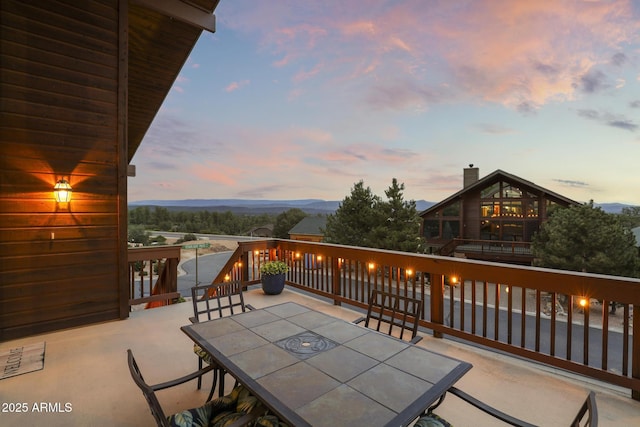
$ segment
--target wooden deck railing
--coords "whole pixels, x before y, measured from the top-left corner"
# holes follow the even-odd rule
[[[287,240],[239,241],[239,247],[214,281],[241,280],[249,284],[258,283],[260,279],[259,267],[265,260],[278,258],[285,261],[292,267],[287,276],[287,285],[331,299],[336,304],[347,304],[365,309],[370,291],[375,288],[419,298],[425,301],[421,326],[431,330],[435,337],[446,335],[601,380],[630,389],[633,398],[640,401],[640,338],[634,340],[633,330],[640,330],[640,315],[633,316],[633,312],[640,313],[640,280],[636,279],[511,265],[437,256]],[[608,308],[613,301],[619,308],[614,316],[610,314]],[[584,309],[578,303],[584,299],[589,303]]]
[[[181,295],[177,291],[177,269],[180,258],[180,252],[181,246],[165,246],[128,248],[129,276],[129,287],[130,291],[129,306],[147,303],[146,308],[170,304]]]

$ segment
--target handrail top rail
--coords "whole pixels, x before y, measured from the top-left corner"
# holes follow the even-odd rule
[[[128,248],[128,262],[140,261],[145,260],[165,258],[180,258],[181,245],[160,245],[156,246],[152,246],[132,247]]]

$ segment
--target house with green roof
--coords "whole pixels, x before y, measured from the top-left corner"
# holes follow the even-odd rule
[[[289,232],[290,239],[295,240],[314,242],[322,242],[324,237],[324,232],[326,225],[327,217],[324,215],[318,215],[314,216],[308,216],[304,218],[292,228]]]

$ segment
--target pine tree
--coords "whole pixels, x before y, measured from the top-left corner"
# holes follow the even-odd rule
[[[362,180],[354,185],[349,196],[346,196],[334,214],[328,215],[324,236],[325,242],[347,245],[365,247],[373,247],[370,236],[370,231],[380,223],[381,214],[379,207],[381,202],[379,197],[373,194],[369,187],[364,188],[364,183]]]
[[[568,270],[631,277],[638,277],[640,263],[634,237],[630,230],[624,226],[617,215],[605,213],[600,207],[594,207],[592,201],[580,206],[574,206],[554,212],[534,237],[532,243],[532,252],[535,257],[534,265],[545,267]]]

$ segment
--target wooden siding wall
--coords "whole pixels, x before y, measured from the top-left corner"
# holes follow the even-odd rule
[[[2,0],[0,21],[0,341],[57,329],[128,316],[122,309],[122,286],[126,291],[126,269],[121,267],[126,249],[126,209],[122,225],[122,206],[126,206],[126,185],[126,146],[124,139],[126,112],[126,95],[121,88],[126,58],[119,29],[126,20],[126,0],[38,0],[26,2],[19,0]],[[53,197],[52,187],[59,178],[67,178],[74,189],[70,204],[58,206]]]
[[[480,237],[481,218],[480,197],[480,192],[478,191],[466,195],[462,201],[463,219],[463,224],[461,224],[461,237],[471,239],[479,239]]]

